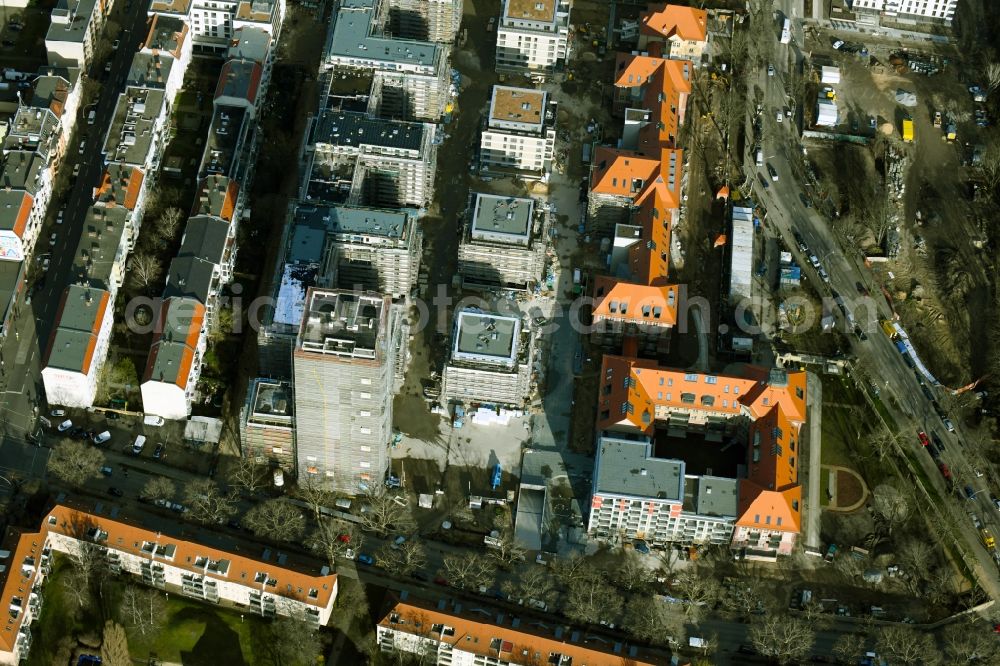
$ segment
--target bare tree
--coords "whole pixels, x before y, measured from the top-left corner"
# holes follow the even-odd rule
[[[119,610],[126,624],[134,631],[143,636],[155,634],[161,629],[165,618],[166,604],[159,591],[151,588],[144,588],[131,584],[126,586],[122,592]]]
[[[496,566],[491,558],[485,557],[475,552],[445,555],[440,573],[454,587],[474,590],[492,585],[496,577]]]
[[[276,619],[268,628],[269,639],[265,643],[274,664],[315,664],[322,651],[322,645],[316,625],[303,615],[283,616]]]
[[[671,640],[677,640],[684,630],[683,624],[684,620],[683,616],[672,612],[665,603],[649,596],[639,596],[631,600],[627,606],[623,621],[625,627],[629,633],[639,639],[650,643],[663,644]]]
[[[125,630],[121,625],[111,620],[107,620],[104,627],[101,648],[101,663],[110,666],[131,666],[131,657],[129,651],[127,637]]]
[[[267,484],[267,469],[263,466],[258,464],[251,456],[241,456],[230,466],[227,477],[229,483],[251,495]]]
[[[89,580],[85,574],[73,566],[59,579],[61,590],[65,598],[69,601],[69,605],[74,614],[85,609],[89,608],[93,601],[93,597],[89,585]]]
[[[910,503],[907,497],[898,489],[887,484],[881,484],[875,488],[872,494],[871,505],[875,514],[884,523],[887,533],[891,534],[895,527],[905,522],[910,513]]]
[[[894,454],[896,447],[895,435],[885,428],[881,428],[869,438],[869,444],[875,457],[879,462],[883,462],[888,457]]]
[[[164,245],[171,243],[177,235],[181,224],[186,217],[181,209],[174,207],[169,207],[160,216],[156,226],[156,230]]]
[[[336,566],[338,559],[347,558],[348,551],[360,549],[363,543],[363,535],[355,529],[353,524],[328,518],[320,518],[316,529],[312,531],[306,541],[306,546],[315,553],[324,557],[332,568]]]
[[[168,500],[173,498],[176,492],[176,484],[170,478],[159,476],[154,476],[143,486],[142,493],[142,497],[151,500]]]
[[[757,575],[739,579],[736,582],[726,594],[722,594],[720,600],[726,609],[744,615],[749,615],[764,609],[765,605],[765,599],[766,585],[770,585]]]
[[[184,491],[185,502],[192,518],[200,522],[220,524],[236,513],[235,502],[236,498],[231,494],[224,494],[216,482],[208,478],[194,479],[186,484]]]
[[[917,581],[926,580],[930,573],[930,568],[934,561],[934,555],[932,547],[922,538],[911,537],[906,539],[899,544],[897,551],[900,564],[911,580]]]
[[[547,569],[532,563],[523,565],[518,569],[514,577],[505,581],[501,586],[503,593],[513,601],[523,601],[531,599],[537,600],[547,604],[552,602],[555,596],[555,589],[553,577]]]
[[[163,267],[162,262],[154,255],[145,251],[134,252],[131,262],[129,272],[132,282],[140,289],[147,290],[158,281],[163,271]]]
[[[697,623],[703,613],[703,609],[712,607],[721,599],[722,588],[717,580],[693,568],[688,568],[677,577],[677,592],[687,603],[683,604],[682,608],[690,621]]]
[[[526,550],[521,543],[516,540],[513,530],[506,526],[501,532],[495,544],[491,546],[490,554],[500,568],[509,571],[512,565],[517,562],[524,561]]]
[[[405,534],[412,533],[416,527],[411,512],[404,499],[391,494],[386,488],[380,485],[375,485],[362,498],[365,508],[360,515],[361,525],[366,530],[374,532],[380,536],[384,536],[391,530]]]
[[[569,618],[577,622],[591,622],[600,621],[612,623],[618,621],[622,608],[622,599],[617,590],[607,583],[599,571],[593,567],[589,567],[584,570],[569,584],[569,592],[565,600],[564,612]]]
[[[244,524],[258,537],[267,537],[279,541],[295,541],[303,535],[305,528],[305,518],[301,510],[286,499],[271,499],[256,505],[247,512],[243,519]]]
[[[70,440],[60,443],[58,447],[53,448],[47,464],[48,470],[60,480],[74,486],[82,486],[89,480],[99,477],[100,469],[105,464],[105,457],[102,451],[78,440]]]
[[[410,576],[416,571],[423,568],[427,562],[426,549],[419,539],[413,537],[400,544],[387,544],[380,548],[376,556],[380,565],[392,574],[399,576]]]
[[[988,628],[972,623],[953,623],[945,627],[943,631],[943,640],[948,663],[961,664],[997,664],[998,652],[997,640]]]
[[[578,555],[574,554],[567,557],[558,559],[553,562],[553,572],[557,580],[563,588],[568,588],[571,583],[582,575],[589,571],[592,567],[591,563],[585,558]]]
[[[987,86],[991,92],[995,91],[1000,85],[1000,63],[996,62],[990,62],[985,67],[985,71]]]
[[[799,663],[809,654],[815,641],[815,635],[810,625],[800,618],[773,614],[761,618],[751,626],[749,637],[754,648],[762,655],[775,660],[780,664]]]
[[[300,499],[308,504],[313,514],[314,520],[320,520],[320,510],[325,507],[331,505],[335,499],[333,493],[316,480],[315,474],[306,474],[299,482],[295,490],[295,495]]]
[[[941,655],[938,649],[934,635],[929,632],[918,631],[903,625],[886,625],[878,628],[876,635],[876,651],[891,663],[907,665],[916,664],[931,666],[941,663]]]
[[[653,572],[640,558],[634,551],[625,553],[619,559],[615,567],[608,572],[612,583],[622,590],[629,591],[645,586],[653,580]]]
[[[863,637],[857,634],[851,633],[844,633],[839,636],[833,647],[833,653],[838,663],[855,665],[860,658],[864,656],[865,648],[865,641]]]

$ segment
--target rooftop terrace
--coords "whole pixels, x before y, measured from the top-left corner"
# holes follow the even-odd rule
[[[350,291],[317,289],[313,288],[307,294],[303,321],[299,337],[299,348],[304,351],[363,359],[376,359],[379,339],[387,322],[388,299],[383,295]]]

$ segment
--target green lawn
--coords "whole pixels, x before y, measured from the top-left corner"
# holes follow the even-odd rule
[[[244,614],[242,621],[240,614],[227,609],[186,599],[172,594],[168,602],[164,629],[154,636],[143,637],[132,634],[129,638],[130,651],[135,658],[155,657],[164,661],[181,662],[186,665],[235,666],[254,664],[252,645],[254,634],[260,635],[265,623],[255,615]]]

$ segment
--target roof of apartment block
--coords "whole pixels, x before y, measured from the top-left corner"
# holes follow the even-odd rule
[[[79,76],[79,68],[42,67],[39,71],[39,75],[32,84],[33,93],[30,105],[37,108],[46,108],[53,112],[57,117],[61,117],[65,109],[65,104],[72,88],[75,84]]]
[[[244,107],[224,105],[216,103],[207,138],[207,143],[200,168],[203,174],[213,174],[226,176],[239,181],[238,169],[234,168],[241,162],[236,159],[239,151],[243,148],[244,126],[247,122],[252,120]]]
[[[339,146],[351,146],[370,145],[416,151],[420,149],[424,138],[424,124],[418,123],[378,118],[359,112],[328,110],[323,113],[316,124],[313,136],[314,143],[324,143]]]
[[[552,21],[555,19],[557,0],[507,0],[505,7],[504,18],[517,19],[526,19],[534,21]]]
[[[241,21],[264,22],[270,22],[278,3],[270,0],[242,0],[238,3],[234,18]]]
[[[99,0],[58,0],[51,12],[52,19],[45,38],[46,41],[67,42],[83,42],[91,19],[94,14],[94,10]]]
[[[46,159],[48,151],[55,146],[58,140],[58,129],[60,121],[60,117],[47,108],[42,109],[25,105],[19,107],[15,113],[13,121],[10,125],[8,134],[4,140],[3,147],[5,151],[15,151],[38,152],[40,159]]]
[[[595,493],[611,493],[678,501],[683,500],[685,471],[683,461],[652,457],[651,443],[647,438],[629,439],[608,434],[601,437],[598,443],[600,450],[599,464],[595,470]]]
[[[56,314],[55,327],[51,334],[43,363],[44,367],[88,374],[93,360],[102,323],[111,300],[110,293],[104,290],[70,284],[64,291]]]
[[[38,154],[32,151],[18,150],[11,150],[6,154],[0,167],[0,188],[26,191],[33,195],[37,193],[37,186],[42,172],[46,165],[44,159]]]
[[[385,237],[394,239],[403,237],[406,233],[411,219],[410,214],[404,209],[385,209],[346,205],[327,207],[299,207],[296,211],[296,222],[324,229],[326,233],[341,234],[359,234]]]
[[[98,187],[94,188],[94,199],[110,207],[118,205],[130,210],[134,210],[137,203],[144,179],[144,173],[140,168],[118,163],[110,163],[106,167]]]
[[[737,525],[756,529],[798,532],[801,527],[801,514],[802,486],[797,484],[780,490],[773,490],[750,479],[740,479],[738,495],[740,499]]]
[[[165,101],[165,92],[160,89],[129,86],[124,93],[119,95],[116,107],[103,149],[107,162],[120,161],[131,164],[143,164],[150,150],[153,139],[154,122],[159,118]]]
[[[388,38],[380,35],[372,34],[374,0],[345,0],[334,18],[333,32],[328,42],[328,56],[359,59],[367,61],[376,61],[427,66],[433,65],[438,61],[441,45],[431,42]]]
[[[647,157],[633,151],[621,150],[600,145],[595,151],[590,186],[591,193],[627,197],[635,197],[640,193],[645,183],[652,179],[659,169],[659,160],[653,157]]]
[[[10,231],[19,238],[23,238],[35,198],[24,190],[0,190],[0,231]]]
[[[214,273],[216,269],[216,264],[199,257],[187,255],[174,257],[171,261],[167,271],[166,283],[163,294],[163,298],[181,297],[193,299],[206,305],[213,294]]]
[[[112,289],[111,282],[118,253],[130,214],[127,209],[117,206],[108,207],[102,204],[95,204],[88,207],[84,220],[83,232],[74,255],[72,274],[72,282],[102,289]]]
[[[0,261],[0,328],[1,330],[6,322],[6,316],[10,311],[15,295],[21,288],[23,273],[27,262],[21,261]]]
[[[174,57],[168,53],[159,53],[139,52],[134,55],[132,60],[127,78],[128,84],[143,87],[149,86],[156,87],[165,86],[175,62]]]
[[[370,359],[376,356],[379,339],[387,323],[389,298],[380,294],[349,290],[310,288],[307,293],[304,313],[297,346],[302,351]]]
[[[149,13],[168,14],[174,14],[186,17],[189,13],[192,0],[152,0],[148,10]]]
[[[299,328],[302,321],[305,309],[306,296],[308,289],[314,285],[317,269],[315,265],[302,265],[291,263],[286,263],[283,270],[281,280],[277,290],[275,301],[273,319],[274,323]]]
[[[198,193],[192,209],[192,216],[203,215],[211,215],[232,222],[239,191],[239,183],[221,174],[211,174],[202,179],[199,185]]]
[[[550,633],[546,626],[497,611],[482,608],[480,604],[470,605],[462,615],[461,605],[450,609],[443,601],[437,605],[410,597],[405,601],[394,602],[379,622],[379,626],[425,637],[429,629],[441,627],[433,631],[432,639],[451,645],[454,649],[514,664],[571,664],[575,666],[653,666],[648,656],[633,648],[626,654],[618,654],[612,651],[612,644],[599,639],[588,641],[585,632],[567,629],[556,623]]]
[[[45,540],[43,533],[23,530],[15,527],[9,527],[0,544],[0,548],[7,556],[0,564],[4,569],[0,571],[0,606],[11,610],[27,604],[38,575],[36,563],[40,562]],[[13,618],[9,616],[0,635],[0,647],[5,652],[12,652],[26,616],[23,610],[18,610]]]
[[[641,203],[634,211],[632,222],[638,230],[639,236],[629,249],[629,272],[633,280],[643,284],[662,286],[668,284],[672,213],[674,206],[674,199],[666,197],[663,188],[654,188],[651,195],[644,198]]]
[[[251,381],[250,415],[262,415],[270,417],[292,417],[294,402],[292,395],[292,388],[289,382],[262,378],[256,378]]]
[[[547,93],[541,90],[494,85],[490,106],[489,121],[513,122],[540,125],[544,122],[545,105]]]
[[[610,276],[597,276],[594,280],[594,302],[592,311],[595,321],[599,318],[613,319],[641,324],[672,326],[676,324],[677,316],[677,285],[652,286],[624,281]]]
[[[530,237],[534,200],[527,198],[512,197],[481,193],[477,193],[472,223],[473,232],[479,231],[492,233],[507,234],[513,237]]]
[[[216,101],[222,97],[229,97],[248,101],[250,105],[255,104],[260,90],[260,86],[263,70],[257,61],[230,59],[223,66],[218,81],[215,94]]]
[[[167,52],[175,58],[180,58],[183,50],[184,43],[188,36],[188,27],[185,21],[177,17],[154,14],[150,22],[150,26],[143,48],[153,51]]]
[[[227,55],[228,59],[245,59],[263,63],[266,59],[271,47],[272,38],[270,32],[259,27],[244,26],[234,31]]]
[[[457,314],[455,336],[453,350],[453,358],[461,359],[463,355],[510,362],[516,357],[521,327],[519,318],[465,309]]]
[[[705,10],[676,5],[664,4],[650,7],[650,10],[640,13],[641,31],[646,35],[660,35],[667,38],[676,38],[687,41],[704,41],[707,37],[707,26],[708,14]]]
[[[177,256],[181,257],[188,256],[201,258],[216,264],[221,264],[230,240],[230,224],[222,219],[210,216],[200,215],[188,219]]]
[[[601,396],[601,410],[607,409],[611,415],[597,425],[603,429],[625,421],[646,433],[651,432],[656,407],[701,411],[726,418],[739,415],[744,407],[753,419],[759,419],[776,406],[781,408],[792,422],[800,424],[805,421],[806,410],[805,395],[806,375],[803,371],[769,370],[752,366],[742,366],[742,376],[729,376],[694,373],[660,367],[655,361],[606,355],[603,361],[603,376],[611,392]],[[627,402],[632,409],[623,409]],[[626,384],[626,377],[634,380]]]
[[[186,385],[194,361],[195,351],[198,345],[205,316],[205,308],[203,304],[190,298],[168,298],[161,306],[158,318],[159,336],[151,347],[142,382],[154,381],[174,384],[183,389]]]
[[[734,517],[739,515],[738,490],[739,479],[705,475],[698,478],[695,511],[701,515]]]

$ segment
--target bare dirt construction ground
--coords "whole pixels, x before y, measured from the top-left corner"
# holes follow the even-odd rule
[[[873,57],[866,59],[833,50],[826,35],[811,39],[814,66],[833,63],[841,68],[841,84],[835,86],[843,123],[837,131],[873,138],[868,148],[841,143],[823,145],[809,144],[809,158],[821,184],[818,199],[828,195],[841,210],[842,218],[831,223],[845,226],[842,236],[869,247],[876,241],[870,222],[863,221],[870,205],[884,196],[885,150],[891,146],[903,150],[909,166],[899,224],[900,250],[897,258],[876,268],[880,281],[890,290],[902,319],[922,358],[945,385],[960,386],[986,373],[990,344],[984,344],[994,317],[995,272],[992,259],[982,248],[983,234],[969,196],[973,170],[962,166],[963,143],[981,143],[983,131],[972,122],[974,103],[958,73],[962,69],[956,51],[940,46],[933,54],[951,61],[943,72],[932,77],[894,69],[888,63],[889,54],[906,46],[894,41],[879,43],[869,36],[864,39]],[[950,144],[933,124],[935,110],[957,120],[958,141]],[[898,88],[916,93],[917,107],[904,109],[893,99]],[[910,144],[901,143],[900,126],[907,114],[914,120],[915,140]],[[891,136],[878,138],[868,122],[874,117],[879,130],[891,125]]]

